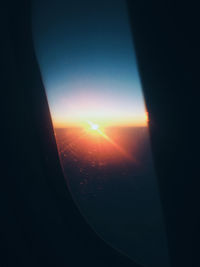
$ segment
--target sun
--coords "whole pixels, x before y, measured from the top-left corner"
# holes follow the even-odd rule
[[[88,120],[87,122],[88,126],[84,127],[86,132],[91,135],[94,136],[99,136],[101,132],[102,129],[101,128],[99,124],[93,122]]]
[[[97,124],[93,124],[92,122],[91,127],[91,129],[94,130],[98,130],[99,129],[99,125]]]
[[[89,120],[87,120],[87,124],[89,125],[89,130],[99,131],[100,129],[100,128],[99,124],[93,122]]]

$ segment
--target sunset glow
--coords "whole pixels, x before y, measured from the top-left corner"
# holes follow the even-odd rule
[[[147,126],[148,122],[148,114],[145,107],[142,98],[139,103],[134,104],[134,99],[132,106],[130,102],[123,99],[120,101],[116,97],[112,99],[107,99],[107,103],[100,103],[100,99],[97,97],[96,101],[90,102],[90,98],[87,99],[79,100],[73,99],[72,101],[66,100],[61,99],[60,103],[57,104],[56,109],[52,109],[52,115],[54,126],[59,128],[72,127],[88,127],[88,121],[93,122],[91,126],[92,129],[95,130],[100,127],[136,127]],[[82,103],[83,100],[86,103]]]
[[[96,120],[100,124],[95,124],[95,125],[91,127],[91,129],[96,130],[95,127],[97,127],[97,125],[100,125],[104,127],[116,127],[114,126],[123,127],[146,127],[148,123],[148,119],[146,114],[143,115],[145,116],[136,117],[131,119],[127,118],[116,120],[118,119],[107,119],[103,120],[103,119]],[[64,120],[58,119],[53,119],[54,126],[57,128],[76,127],[87,127],[86,125],[86,121],[84,120],[77,120],[79,119],[71,120],[62,119]]]

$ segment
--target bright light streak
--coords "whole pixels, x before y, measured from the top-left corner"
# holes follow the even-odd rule
[[[124,149],[121,147],[108,136],[100,130],[97,131],[110,143],[120,152],[121,152],[121,153],[123,156],[131,161],[136,162],[135,158],[129,153]]]
[[[89,125],[90,125],[92,130],[95,130],[95,133],[98,133],[100,135],[115,147],[123,156],[131,161],[135,162],[136,161],[134,157],[124,149],[121,147],[115,142],[107,135],[101,130],[100,129],[98,124],[94,124],[93,122],[89,121],[87,121]]]

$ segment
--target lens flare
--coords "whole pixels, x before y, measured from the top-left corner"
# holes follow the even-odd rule
[[[85,133],[87,133],[94,137],[95,138],[101,137],[114,146],[118,151],[119,152],[127,159],[136,163],[136,161],[134,157],[130,154],[123,148],[119,145],[110,137],[105,133],[103,128],[101,127],[100,129],[99,125],[88,120],[87,122],[90,126],[89,130],[88,128],[85,129]]]

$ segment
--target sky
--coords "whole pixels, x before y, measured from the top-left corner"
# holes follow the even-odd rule
[[[88,0],[69,0],[45,1],[33,0],[33,34],[36,53],[46,91],[51,114],[54,125],[58,127],[77,126],[83,125],[88,120],[108,126],[121,126],[146,125],[146,113],[144,100],[139,76],[134,48],[125,1],[121,0],[110,1],[104,0],[98,0],[94,1]]]

